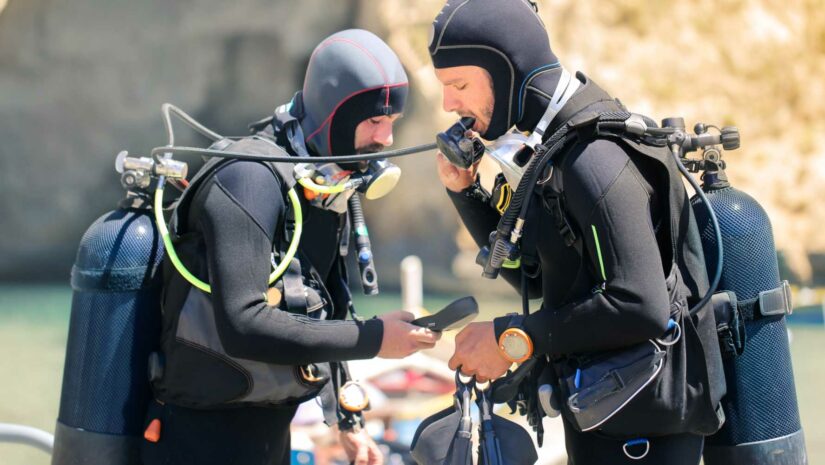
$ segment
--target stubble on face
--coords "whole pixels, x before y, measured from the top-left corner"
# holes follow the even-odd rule
[[[489,129],[489,125],[491,121],[493,112],[493,103],[489,102],[482,110],[482,114],[480,117],[476,116],[476,123],[473,129],[477,132],[483,134]]]

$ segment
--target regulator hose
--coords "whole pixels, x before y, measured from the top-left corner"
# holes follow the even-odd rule
[[[724,258],[723,253],[723,246],[720,226],[714,210],[704,192],[693,177],[683,165],[679,156],[680,150],[671,148],[671,153],[681,174],[690,184],[704,204],[707,209],[715,235],[717,247],[717,259],[716,270],[707,292],[698,303],[689,309],[690,314],[694,313],[708,303],[717,289],[722,276]]]
[[[206,293],[211,293],[211,286],[198,278],[187,269],[178,256],[175,249],[163,215],[163,195],[166,177],[159,176],[155,190],[153,207],[155,218],[155,222],[161,235],[167,255],[174,267],[186,281],[198,289]],[[220,140],[224,137],[211,130],[200,123],[179,108],[169,103],[164,103],[161,109],[168,140],[168,146],[151,151],[153,157],[157,156],[156,151],[163,152],[163,158],[171,158],[173,151],[163,149],[171,149],[174,145],[174,131],[171,119],[172,114],[178,117],[189,126],[204,136],[214,141]],[[303,223],[302,210],[299,198],[293,186],[287,193],[294,211],[295,227],[293,237],[281,262],[276,267],[273,262],[274,271],[269,276],[268,284],[270,285],[283,275],[297,251],[302,233]]]
[[[358,154],[321,157],[312,157],[308,159],[304,157],[280,156],[271,156],[200,148],[179,146],[163,146],[152,149],[151,156],[156,157],[160,155],[183,154],[228,158],[245,160],[281,163],[328,163],[368,161],[399,157],[426,152],[438,148],[434,142],[401,149],[390,150],[367,154]]]

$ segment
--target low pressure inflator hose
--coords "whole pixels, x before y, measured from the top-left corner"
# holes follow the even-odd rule
[[[174,248],[163,214],[163,193],[165,181],[165,177],[159,177],[154,197],[154,210],[155,220],[166,250],[166,253],[174,267],[186,281],[203,292],[211,293],[211,286],[193,275],[180,260]],[[300,200],[294,188],[288,190],[288,196],[293,207],[295,227],[294,234],[283,259],[269,276],[268,284],[272,284],[283,275],[297,251],[302,233],[303,221]]]

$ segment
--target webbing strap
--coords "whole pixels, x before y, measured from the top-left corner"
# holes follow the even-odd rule
[[[524,144],[534,150],[536,145],[541,142],[550,123],[569,100],[580,86],[581,82],[572,75],[566,69],[562,68],[562,73],[555,89],[553,92],[551,100],[536,127]]]

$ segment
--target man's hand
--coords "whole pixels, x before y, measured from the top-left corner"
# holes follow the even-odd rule
[[[423,349],[433,348],[442,334],[408,323],[416,318],[412,313],[404,311],[396,311],[378,317],[383,321],[384,328],[381,346],[377,357],[393,359],[403,358]]]
[[[346,452],[348,459],[356,465],[383,465],[383,455],[373,440],[368,436],[364,430],[357,431],[351,430],[341,430],[339,433],[339,440],[341,444]]]
[[[478,166],[478,162],[468,169],[461,169],[450,163],[440,151],[436,156],[437,162],[437,167],[439,178],[443,185],[451,191],[458,193],[470,186],[475,181]]]
[[[467,325],[455,338],[455,351],[448,364],[450,368],[454,370],[461,366],[461,372],[468,376],[475,376],[477,381],[482,383],[489,380],[493,380],[503,375],[511,365],[511,362],[504,358],[500,352],[495,337],[493,322],[478,322]]]

